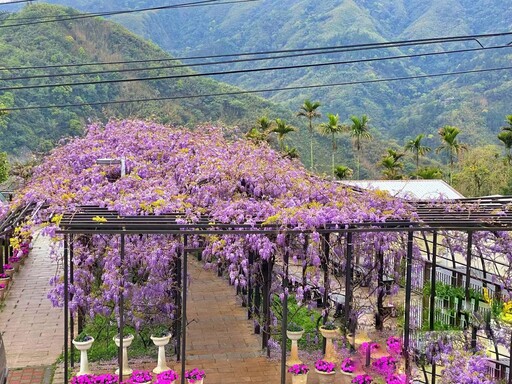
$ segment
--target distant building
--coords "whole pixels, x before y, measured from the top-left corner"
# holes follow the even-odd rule
[[[461,199],[465,197],[457,191],[443,180],[436,179],[430,180],[419,179],[417,180],[343,180],[339,182],[345,185],[367,190],[379,190],[388,192],[392,196],[408,199],[415,200],[452,199]]]

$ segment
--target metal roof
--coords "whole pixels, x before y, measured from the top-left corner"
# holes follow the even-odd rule
[[[452,199],[460,199],[465,197],[444,181],[439,179],[427,180],[420,179],[418,180],[344,180],[339,182],[342,184],[368,190],[379,190],[388,192],[392,196],[414,200]]]

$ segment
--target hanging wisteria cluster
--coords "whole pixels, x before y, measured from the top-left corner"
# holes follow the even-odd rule
[[[199,126],[192,131],[139,121],[113,121],[104,125],[91,124],[85,137],[72,140],[56,149],[35,172],[33,178],[15,203],[19,205],[35,201],[47,201],[48,207],[40,213],[40,221],[48,220],[50,212],[53,216],[53,224],[44,229],[46,233],[53,236],[61,214],[80,205],[96,205],[117,211],[122,215],[155,215],[179,212],[192,221],[203,215],[211,217],[213,221],[227,223],[264,223],[311,231],[310,235],[298,235],[291,239],[284,235],[278,235],[273,238],[260,235],[232,236],[212,236],[203,240],[205,246],[204,257],[209,265],[222,265],[228,268],[232,281],[243,285],[249,251],[257,253],[257,263],[288,251],[293,261],[306,266],[319,267],[322,261],[322,242],[331,242],[331,256],[343,264],[343,235],[324,239],[316,230],[330,223],[342,225],[367,221],[376,222],[411,217],[412,213],[406,203],[383,194],[354,192],[335,182],[310,174],[298,161],[285,158],[265,144],[258,145],[246,140],[226,140],[222,128]],[[74,281],[70,289],[72,311],[80,308],[91,315],[115,313],[120,283],[130,309],[128,318],[135,326],[174,315],[173,301],[169,299],[176,288],[173,272],[181,244],[170,236],[127,236],[126,262],[121,266],[118,238],[98,235],[74,239]],[[367,233],[355,236],[355,256],[370,263],[378,250],[384,254],[387,275],[397,274],[404,247],[392,245],[403,240],[400,234]],[[96,163],[99,158],[126,158],[126,176],[121,177],[119,165],[103,165]],[[56,306],[62,303],[62,279],[58,277],[53,282],[50,297]],[[309,270],[308,282],[318,279],[320,268]]]

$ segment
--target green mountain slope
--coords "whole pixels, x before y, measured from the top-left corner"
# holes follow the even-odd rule
[[[200,93],[206,94],[239,91],[235,87],[206,78],[187,78],[140,82],[11,90],[5,88],[46,84],[95,81],[131,77],[146,77],[194,73],[188,68],[163,69],[123,74],[93,74],[68,77],[60,76],[64,73],[98,71],[107,69],[138,68],[135,64],[112,67],[103,66],[21,70],[4,70],[13,67],[145,59],[169,57],[164,51],[112,22],[96,19],[85,19],[79,21],[41,24],[12,28],[0,28],[0,54],[3,59],[0,76],[0,105],[4,107],[25,107],[35,105],[52,105],[90,103],[130,99],[161,98]],[[37,109],[11,112],[5,116],[0,117],[0,149],[19,155],[26,151],[50,149],[61,137],[80,134],[86,120],[103,120],[113,117],[139,117],[192,126],[202,122],[218,122],[239,126],[239,132],[246,132],[258,117],[265,114],[274,117],[292,118],[293,114],[284,108],[253,95],[228,96],[141,103],[133,103],[67,108]],[[54,15],[74,15],[76,10],[43,4],[25,7],[21,12],[5,17],[2,23],[19,23],[29,18]],[[43,75],[52,74],[50,78],[12,79],[22,77]],[[167,63],[158,62],[154,65],[162,65]],[[300,151],[301,141],[297,139]]]
[[[507,0],[329,0],[313,2],[304,0],[263,0],[254,3],[227,5],[143,13],[114,17],[118,21],[172,53],[180,56],[187,55],[311,47],[376,42],[406,39],[509,31],[512,27],[512,8]],[[265,96],[295,107],[306,97],[322,101],[326,109],[345,118],[352,114],[368,113],[383,134],[401,141],[417,132],[434,133],[444,124],[460,125],[463,130],[462,140],[495,142],[495,134],[505,115],[511,113],[512,90],[510,86],[510,70],[489,74],[478,74],[305,90],[270,93]],[[245,88],[272,87],[324,83],[324,84],[457,71],[467,69],[497,67],[508,62],[512,49],[471,53],[318,68],[308,68],[268,73],[225,76],[222,80]],[[478,47],[477,41],[417,48],[409,47],[385,51],[368,51],[361,53],[329,55],[329,60],[335,61],[382,56]],[[114,0],[107,2],[96,0],[53,0],[54,2],[70,4],[91,11],[146,7],[162,5],[160,0]],[[278,62],[283,65],[318,61],[312,58],[304,59],[294,58]],[[486,45],[510,42],[510,38],[481,41]],[[232,68],[246,68],[241,64],[233,64]]]

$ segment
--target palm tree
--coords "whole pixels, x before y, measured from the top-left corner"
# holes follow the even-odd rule
[[[467,145],[460,143],[457,139],[457,137],[460,132],[459,128],[452,126],[447,125],[441,128],[440,128],[438,132],[441,138],[441,144],[436,150],[437,153],[443,152],[447,152],[449,157],[449,181],[452,185],[452,174],[455,157],[459,155],[462,151],[467,150]]]
[[[343,165],[338,165],[340,166],[336,166],[335,171],[335,175],[338,179],[343,180],[341,179],[346,179],[351,177],[353,173],[353,171],[352,169],[348,167]]]
[[[276,125],[275,127],[271,129],[271,132],[276,133],[278,136],[278,140],[281,151],[284,151],[284,139],[285,135],[296,130],[293,126],[288,125],[285,121],[279,118],[278,117],[275,121]]]
[[[264,141],[266,141],[271,130],[273,125],[273,121],[269,120],[267,116],[263,116],[256,120],[256,125],[249,130],[245,135],[245,137],[257,143]]]
[[[383,158],[380,165],[384,167],[383,173],[386,179],[393,180],[400,179],[403,177],[400,173],[403,167],[403,163],[399,160],[406,154],[399,152],[392,149],[388,149],[387,152],[388,152]]]
[[[417,178],[424,179],[441,179],[443,176],[442,170],[440,168],[434,167],[426,167],[421,169],[416,173]]]
[[[322,105],[318,102],[312,102],[308,99],[304,101],[304,104],[300,108],[299,113],[298,111],[297,116],[307,118],[309,121],[310,145],[310,168],[312,171],[314,167],[313,154],[313,130],[312,121],[314,118],[318,118],[322,115],[316,110]]]
[[[360,179],[360,154],[362,147],[362,140],[365,139],[371,140],[372,136],[369,130],[368,123],[369,119],[366,115],[362,115],[361,119],[356,116],[351,116],[352,125],[350,127],[350,131],[351,135],[354,139],[355,148],[357,152],[357,178]]]
[[[416,138],[408,141],[405,146],[405,150],[407,151],[411,151],[414,153],[416,165],[416,174],[418,174],[419,168],[419,157],[422,156],[431,151],[431,148],[427,146],[423,146],[421,143],[422,139],[424,138],[424,134],[419,134],[421,135],[416,136]]]
[[[344,128],[339,122],[339,115],[327,114],[328,122],[320,124],[319,127],[320,133],[327,136],[329,135],[331,136],[332,144],[332,175],[335,176],[335,154],[337,147],[336,135],[342,132]]]
[[[511,151],[512,147],[512,130],[505,129],[497,135],[498,139],[504,143],[507,152],[506,157],[506,161],[508,165],[510,165],[512,161],[512,155]]]

